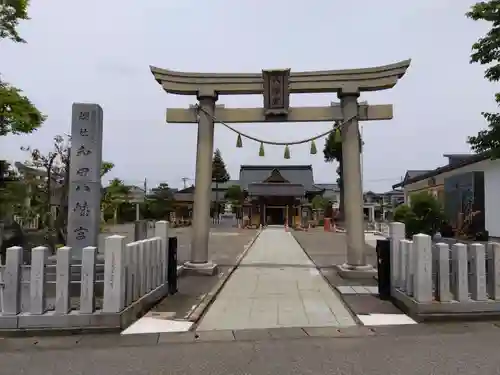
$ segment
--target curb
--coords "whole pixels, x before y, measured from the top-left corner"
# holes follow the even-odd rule
[[[167,333],[137,334],[124,336],[113,334],[104,335],[100,334],[93,335],[64,337],[34,337],[22,339],[16,338],[6,338],[0,339],[0,352],[4,353],[15,352],[22,352],[27,353],[51,350],[67,350],[82,349],[101,350],[106,348],[135,347],[151,347],[155,346],[201,344],[205,343],[220,344],[231,342],[253,342],[271,340],[332,339],[336,340],[351,339],[377,339],[377,337],[426,337],[434,335],[458,335],[476,333],[488,333],[498,335],[499,326],[497,322],[452,322],[441,324],[433,323],[410,325],[374,326],[354,326],[341,328],[332,326],[320,327],[298,327],[267,329],[204,331],[195,332],[191,331],[177,333],[171,332]],[[372,344],[377,346],[377,341]]]
[[[245,247],[243,252],[240,254],[236,260],[235,265],[231,267],[228,271],[217,283],[205,296],[202,300],[192,312],[185,318],[186,320],[194,323],[190,330],[196,329],[196,324],[202,316],[206,310],[211,304],[215,299],[230,277],[237,268],[263,230],[259,230],[256,234]]]

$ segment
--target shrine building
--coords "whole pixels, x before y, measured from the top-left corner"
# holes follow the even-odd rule
[[[314,196],[323,194],[324,190],[314,185],[312,165],[241,165],[239,184],[246,197],[243,209],[243,214],[248,217],[252,225],[282,225],[286,223],[291,227],[301,222],[301,218],[310,217],[310,202]]]
[[[212,202],[224,200],[225,193],[230,186],[239,185],[245,197],[242,207],[241,216],[248,218],[249,224],[253,226],[266,225],[283,225],[287,222],[289,226],[295,226],[303,220],[309,220],[312,215],[310,203],[315,195],[323,195],[325,188],[314,184],[312,165],[242,165],[240,169],[239,180],[232,180],[215,187],[215,183],[212,184]],[[193,205],[195,186],[178,191],[175,195],[176,205],[178,209],[177,216],[187,216]]]

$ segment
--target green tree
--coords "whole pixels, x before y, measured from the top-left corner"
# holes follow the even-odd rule
[[[151,192],[147,197],[147,205],[148,217],[157,220],[167,220],[169,214],[173,208],[173,201],[174,197],[171,189],[167,183],[160,183],[157,187],[153,188]]]
[[[338,177],[336,181],[340,190],[339,209],[340,217],[342,217],[344,212],[344,191],[342,171],[343,165],[342,146],[342,142],[341,131],[339,130],[330,133],[325,141],[325,145],[323,150],[324,158],[325,162],[330,163],[335,161],[339,164],[336,170]],[[360,153],[362,148],[363,142],[360,136],[359,140],[360,144]],[[337,121],[336,126],[340,125]]]
[[[53,149],[45,154],[38,149],[29,147],[22,147],[21,149],[29,153],[29,159],[24,165],[33,168],[41,172],[42,179],[35,179],[28,173],[24,174],[24,181],[30,185],[32,203],[30,211],[24,214],[29,216],[37,214],[42,218],[42,222],[46,228],[57,234],[57,243],[65,243],[68,211],[69,175],[71,138],[58,135],[53,138]],[[100,172],[101,178],[107,173],[112,170],[114,166],[112,162],[103,161]],[[51,217],[51,205],[56,205],[58,208],[58,213],[56,217]]]
[[[239,185],[231,185],[227,190],[225,194],[225,199],[226,199],[236,204],[241,204],[244,198],[244,194]]]
[[[108,173],[115,167],[114,163],[105,161],[103,161],[101,166],[100,175],[101,178]]]
[[[29,0],[5,0],[0,5],[0,39],[4,39],[6,38],[18,43],[27,43],[24,39],[20,37],[19,33],[16,31],[20,21],[25,20],[29,20],[27,9],[29,5]]]
[[[219,149],[216,149],[213,155],[212,166],[212,181],[215,182],[215,196],[216,200],[215,205],[215,211],[218,215],[220,212],[218,185],[225,182],[229,181],[230,176],[226,168],[226,166]]]
[[[0,136],[4,136],[10,134],[22,134],[31,133],[41,127],[46,117],[35,107],[27,97],[23,95],[21,90],[4,81],[0,79]],[[20,21],[29,19],[27,12],[29,0],[7,0],[0,3],[0,40],[7,39],[17,43],[25,43],[25,41],[18,33],[17,28]]]
[[[213,155],[212,166],[212,180],[218,183],[223,183],[229,181],[230,176],[226,168],[226,166],[219,149],[216,149]]]
[[[407,236],[409,238],[415,234],[422,233],[432,235],[439,231],[444,221],[444,216],[443,209],[439,201],[432,194],[425,192],[415,193],[410,196],[410,205],[403,204],[397,207],[394,213],[394,221],[404,222]]]
[[[491,82],[498,82],[500,79],[500,0],[491,0],[479,2],[474,4],[466,15],[469,18],[475,21],[486,21],[491,25],[491,29],[472,46],[471,63],[477,63],[488,66],[485,71],[484,77]],[[496,158],[500,157],[500,113],[481,112],[488,125],[487,129],[479,131],[477,135],[468,138],[468,142],[473,150],[477,152],[490,152],[492,158]],[[500,106],[500,92],[495,95],[495,102]]]
[[[103,211],[112,211],[114,225],[118,223],[119,215],[119,209],[122,204],[128,202],[130,191],[130,187],[124,184],[124,181],[117,178],[112,179],[108,186],[104,188],[104,194],[101,202],[102,202]]]
[[[316,210],[319,209],[320,209],[324,210],[326,206],[327,206],[329,202],[328,199],[321,197],[323,196],[317,195],[313,198],[313,199],[311,203],[312,204],[312,208]]]
[[[20,212],[27,194],[26,184],[20,173],[16,170],[6,161],[0,161],[0,220],[4,219],[4,218]]]
[[[37,213],[41,216],[44,226],[51,229],[55,224],[55,218],[50,216],[51,210],[51,204],[56,202],[51,202],[51,198],[56,196],[61,199],[58,203],[59,207],[64,207],[64,200],[67,195],[66,188],[66,180],[69,174],[68,166],[69,164],[69,139],[59,135],[53,137],[53,150],[45,154],[36,148],[26,147],[21,147],[22,150],[29,153],[29,159],[26,161],[25,166],[39,171],[43,177],[38,185],[37,193],[41,198],[44,204]]]

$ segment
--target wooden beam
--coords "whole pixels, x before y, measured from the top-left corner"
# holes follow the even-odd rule
[[[333,102],[331,106],[317,107],[298,107],[289,109],[289,113],[287,118],[281,118],[274,120],[266,118],[263,108],[226,108],[222,105],[216,105],[215,112],[216,122],[235,123],[254,123],[277,122],[326,122],[341,121],[344,119],[340,105]],[[392,105],[371,105],[361,104],[359,107],[359,121],[382,120],[390,120],[393,116],[393,109]],[[188,109],[178,108],[171,108],[167,109],[166,120],[169,123],[197,123],[197,115],[195,105]]]

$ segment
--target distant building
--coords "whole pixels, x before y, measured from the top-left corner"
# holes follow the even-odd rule
[[[338,185],[339,184],[321,183],[315,183],[315,187],[316,187],[323,190],[322,197],[332,202],[333,208],[337,208],[339,207],[340,197],[340,189]]]
[[[396,207],[404,202],[404,194],[403,190],[393,190],[383,193],[376,193],[369,191],[363,194],[364,206],[364,214],[368,221],[381,220],[390,220]]]
[[[393,186],[393,188],[403,188],[406,203],[411,203],[411,194],[419,192],[426,191],[433,195],[443,204],[447,218],[454,227],[457,223],[457,219],[460,212],[466,216],[475,213],[476,230],[486,229],[491,237],[500,238],[500,195],[498,191],[500,184],[500,160],[491,160],[487,154],[444,154],[448,160],[447,164],[433,170],[429,170],[412,176],[407,175],[403,181]]]
[[[324,190],[314,185],[312,165],[242,165],[240,169],[240,186],[247,196],[246,215],[250,217],[253,225],[264,225],[277,224],[282,225],[286,222],[291,226],[300,221],[302,216],[301,207],[311,201],[314,196],[323,194]]]

